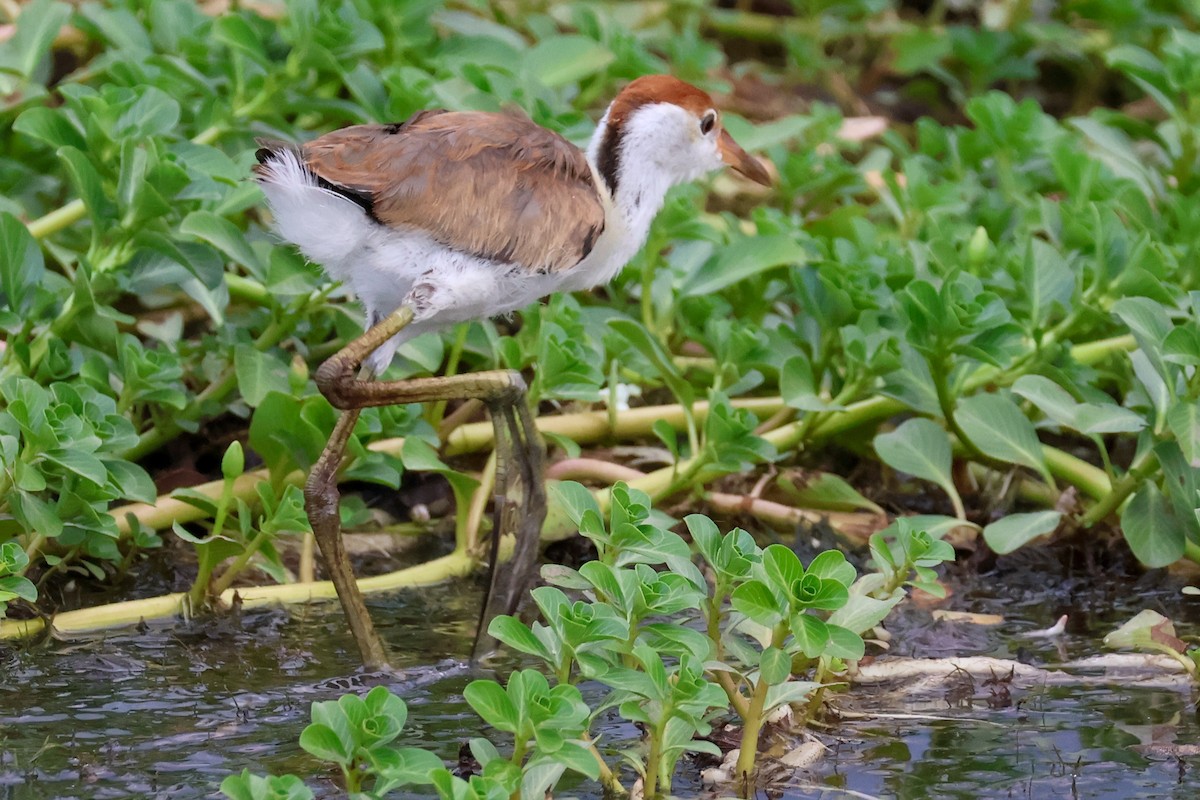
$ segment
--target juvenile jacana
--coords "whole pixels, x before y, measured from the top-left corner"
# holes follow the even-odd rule
[[[483,619],[495,608],[511,613],[534,561],[545,512],[541,448],[518,372],[498,371],[401,381],[374,381],[406,339],[450,324],[513,312],[552,292],[586,289],[609,281],[641,247],[669,188],[727,165],[757,183],[770,184],[768,173],[724,129],[710,95],[676,78],[663,75],[635,79],[616,96],[600,122],[585,153],[562,137],[516,114],[428,110],[400,124],[347,126],[300,146],[260,141],[255,172],[273,212],[277,232],[335,279],[346,281],[365,305],[367,331],[320,366],[315,375],[319,389],[342,414],[305,487],[306,511],[366,666],[386,665],[385,649],[370,620],[341,541],[336,472],[362,407],[477,397],[490,407],[495,433],[497,470],[493,546],[510,526],[517,542],[507,591],[498,591],[495,568]]]

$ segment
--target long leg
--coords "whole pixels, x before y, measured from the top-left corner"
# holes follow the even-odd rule
[[[342,542],[339,511],[340,494],[337,488],[337,473],[348,441],[360,413],[360,409],[349,409],[342,413],[322,454],[310,472],[304,488],[305,505],[315,539],[325,561],[365,666],[369,669],[376,669],[387,665],[387,657],[382,641],[374,627],[357,584]]]
[[[367,357],[413,320],[413,311],[405,305],[319,366],[315,378],[320,389],[335,407],[345,410],[306,486],[305,497],[316,540],[326,560],[365,664],[374,668],[386,664],[385,650],[371,623],[341,541],[336,473],[359,410],[365,407],[454,399],[479,398],[491,407],[496,435],[499,496],[506,499],[497,505],[492,552],[512,517],[517,541],[515,553],[524,570],[511,570],[504,606],[511,609],[520,595],[515,586],[524,584],[536,552],[545,510],[541,448],[525,399],[525,384],[518,372],[496,371],[437,378],[382,382],[355,379],[355,372]],[[521,489],[514,513],[506,512],[518,481]],[[521,475],[513,482],[514,460]],[[490,590],[483,614],[492,605]]]
[[[545,518],[546,502],[543,474],[543,450],[525,397],[513,403],[492,408],[496,440],[497,470],[488,588],[482,605],[472,655],[477,660],[492,643],[486,631],[490,622],[497,615],[514,613],[529,583],[539,550],[540,532]],[[511,531],[515,538],[513,555],[507,570],[497,570],[499,547],[502,535]],[[506,460],[509,454],[519,455],[514,464]],[[516,500],[511,495],[516,485],[521,489]],[[513,466],[519,470],[517,477],[512,475]]]

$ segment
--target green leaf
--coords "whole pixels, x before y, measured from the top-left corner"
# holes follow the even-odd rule
[[[299,742],[301,747],[307,752],[320,760],[329,761],[343,765],[349,764],[352,759],[350,748],[328,725],[313,723],[306,727],[302,733]]]
[[[680,288],[681,296],[693,297],[713,294],[735,283],[774,268],[791,265],[798,266],[807,263],[807,253],[794,236],[781,234],[740,238],[719,249],[716,254],[699,269],[687,277]]]
[[[1052,533],[1058,526],[1061,520],[1061,513],[1056,511],[1042,511],[1038,512],[1011,514],[986,526],[983,531],[984,539],[994,552],[1001,554],[1013,552],[1036,538]]]
[[[81,450],[57,449],[44,453],[45,459],[52,462],[69,471],[102,487],[107,482],[108,474],[103,462],[92,454]]]
[[[577,526],[581,523],[585,513],[590,511],[600,517],[600,508],[592,492],[578,482],[572,481],[562,481],[551,484],[550,491],[554,493],[559,504],[565,511],[569,519]]]
[[[377,772],[391,785],[425,785],[432,782],[432,772],[444,767],[440,758],[434,753],[415,747],[394,748],[390,747],[382,747],[369,751],[369,755]],[[374,790],[380,791],[378,784]]]
[[[563,764],[568,768],[593,780],[598,780],[600,766],[595,757],[589,750],[578,744],[571,742],[567,742],[554,753],[553,760]]]
[[[36,601],[38,595],[37,590],[33,583],[22,576],[11,575],[0,577],[0,601],[18,597],[31,603]]]
[[[1177,561],[1183,556],[1185,545],[1185,530],[1157,485],[1148,481],[1132,497],[1121,516],[1121,527],[1130,548],[1141,563],[1151,568],[1167,566]]]
[[[811,614],[801,612],[794,615],[791,620],[792,633],[797,645],[807,658],[818,658],[823,654],[830,638],[828,627],[825,622]]]
[[[253,775],[246,769],[239,775],[230,775],[223,780],[219,790],[231,800],[312,800],[314,794],[296,775],[272,776],[261,776]]]
[[[690,514],[683,519],[697,549],[705,560],[711,565],[715,565],[717,557],[717,552],[721,544],[721,537],[718,526],[707,516],[700,514]]]
[[[369,713],[375,716],[385,717],[393,723],[398,734],[404,728],[408,714],[407,707],[403,699],[393,693],[385,686],[380,685],[370,690],[364,699],[364,703]]]
[[[142,139],[169,133],[178,123],[181,110],[178,102],[167,93],[153,86],[142,87],[139,97],[119,116],[112,129],[113,135],[118,138]]]
[[[63,520],[53,507],[36,495],[22,489],[10,494],[10,501],[14,515],[26,530],[50,538],[54,538],[60,535],[63,529]]]
[[[797,555],[790,548],[780,544],[770,544],[763,550],[762,563],[766,575],[773,585],[781,591],[785,591],[796,581],[800,580],[804,576],[805,571]]]
[[[1113,304],[1113,311],[1129,328],[1143,350],[1157,351],[1174,327],[1161,304],[1145,297],[1125,297]]]
[[[663,380],[680,401],[688,405],[695,399],[695,389],[691,383],[684,379],[678,368],[659,340],[651,335],[641,323],[626,319],[609,319],[608,325],[653,365]]]
[[[1129,355],[1135,376],[1140,384],[1153,410],[1154,427],[1158,428],[1158,421],[1163,420],[1172,402],[1173,393],[1166,378],[1167,373],[1161,360],[1157,360],[1145,350],[1137,350]]]
[[[826,550],[815,556],[808,566],[807,574],[837,582],[848,588],[854,581],[857,575],[854,566],[848,563],[844,554],[838,550]]]
[[[1166,415],[1166,422],[1188,462],[1194,465],[1200,464],[1200,401],[1190,401],[1182,400],[1171,406]]]
[[[943,428],[929,419],[915,418],[904,422],[895,431],[878,435],[873,442],[879,458],[894,469],[937,484],[948,494],[961,516],[962,503],[952,478],[952,456],[949,436]]]
[[[987,455],[996,459],[1025,466],[1035,470],[1053,487],[1054,482],[1046,465],[1042,447],[1033,425],[1010,398],[995,394],[979,394],[960,401],[956,415],[958,423],[975,444]]]
[[[4,293],[0,301],[0,308],[6,307],[19,315],[29,308],[35,291],[42,283],[45,272],[44,262],[40,246],[27,229],[17,218],[6,212],[0,212],[0,292]]]
[[[865,643],[858,633],[830,622],[826,622],[826,629],[829,635],[829,642],[825,649],[826,656],[855,661],[862,659],[865,654]]]
[[[832,473],[824,472],[802,472],[793,470],[782,473],[776,478],[776,485],[799,506],[809,508],[848,511],[867,509],[878,514],[885,513],[882,508],[866,498],[842,478]]]
[[[794,600],[793,607],[826,610],[835,610],[843,606],[848,601],[848,591],[845,585],[836,580],[822,578],[815,574],[811,573],[792,583],[790,590],[790,594]]]
[[[492,680],[474,680],[464,689],[464,697],[473,710],[487,723],[498,730],[512,733],[516,732],[519,719],[518,711],[502,686]]]
[[[1151,609],[1145,609],[1104,637],[1103,643],[1105,647],[1116,648],[1135,648],[1160,649],[1163,644],[1162,639],[1176,639],[1176,630],[1171,620],[1160,613]]]
[[[29,557],[15,540],[0,544],[0,575],[16,573],[24,569],[29,564]]]
[[[22,7],[16,21],[16,30],[0,49],[0,72],[7,71],[15,72],[26,78],[31,77],[35,69],[49,51],[58,32],[70,17],[71,9],[69,4],[47,0],[37,0]]]
[[[781,684],[787,680],[791,671],[791,658],[787,653],[778,647],[770,646],[762,654],[759,665],[762,678],[769,686]]]
[[[795,356],[786,360],[780,370],[780,388],[782,397],[788,406],[802,411],[816,411],[843,410],[844,406],[828,402],[820,396],[820,392],[813,374],[810,360],[803,356]]]
[[[1075,428],[1078,411],[1081,405],[1071,394],[1049,378],[1039,375],[1023,375],[1012,386],[1013,392],[1031,402],[1049,418],[1060,425]]]
[[[288,394],[290,390],[288,365],[272,353],[263,352],[248,344],[240,344],[235,348],[234,361],[239,390],[246,403],[252,408],[256,408],[271,391]]]
[[[580,566],[579,572],[595,589],[597,598],[614,606],[619,609],[625,609],[629,607],[629,602],[616,570],[607,564],[597,561],[590,561]],[[626,569],[625,574],[631,574]]]
[[[821,684],[813,681],[793,681],[770,687],[767,692],[764,712],[768,712],[786,703],[794,703],[806,700],[816,689],[820,688]]]
[[[153,480],[143,467],[127,461],[112,459],[103,459],[102,463],[108,473],[108,477],[117,488],[121,497],[130,500],[153,504],[157,497],[158,492]]]
[[[547,793],[558,781],[565,769],[566,765],[550,758],[538,759],[525,765],[524,770],[514,767],[516,775],[520,777],[520,797],[536,798],[545,797]],[[492,762],[496,764],[509,762]]]
[[[1030,237],[1025,264],[1025,287],[1030,307],[1030,320],[1039,328],[1047,323],[1052,312],[1056,307],[1064,309],[1069,305],[1075,286],[1074,274],[1054,247],[1041,239]]]
[[[1177,326],[1168,334],[1163,343],[1163,357],[1165,361],[1181,365],[1196,366],[1200,365],[1200,326],[1193,324]]]
[[[59,147],[59,157],[78,194],[92,219],[92,224],[98,225],[107,214],[110,204],[100,176],[90,158],[71,146]]]
[[[233,263],[243,265],[252,272],[260,275],[264,268],[257,256],[251,248],[242,231],[231,222],[209,211],[199,210],[189,214],[180,225],[179,234],[194,237],[211,245],[228,257]]]
[[[35,106],[24,111],[13,124],[14,131],[23,135],[41,140],[56,150],[64,146],[70,146],[82,151],[87,145],[83,135],[70,120],[62,109],[54,109],[44,106]]]
[[[506,615],[501,615],[494,618],[489,625],[488,634],[504,644],[518,651],[539,657],[548,662],[552,659],[550,653],[539,639],[534,635],[532,631],[516,618]]]
[[[772,627],[782,619],[783,611],[777,597],[766,584],[757,580],[750,580],[735,589],[732,595],[731,601],[734,608],[756,622],[767,627]]]
[[[212,34],[214,40],[225,44],[233,50],[244,54],[259,64],[267,66],[269,62],[261,41],[253,29],[245,19],[235,14],[223,14],[214,19]]]
[[[833,612],[827,620],[830,625],[836,625],[861,635],[883,621],[894,606],[905,597],[902,590],[898,590],[888,599],[877,599],[868,595],[851,594],[843,607]]]
[[[542,84],[552,88],[574,83],[602,71],[616,59],[615,54],[597,41],[581,35],[561,35],[542,39],[527,52],[524,59],[524,65],[529,74]]]
[[[482,767],[486,767],[489,762],[500,757],[498,750],[488,739],[480,737],[476,737],[469,740],[469,747],[473,756],[479,761]]]

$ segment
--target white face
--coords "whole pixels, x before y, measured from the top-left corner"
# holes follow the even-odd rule
[[[626,122],[623,143],[624,169],[636,169],[635,164],[650,162],[660,167],[674,184],[692,181],[724,166],[718,147],[719,126],[716,110],[710,109],[699,115],[672,103],[653,103],[637,109]]]

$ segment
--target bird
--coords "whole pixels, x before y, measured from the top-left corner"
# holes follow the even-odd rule
[[[609,282],[641,248],[670,188],[727,166],[758,184],[771,185],[769,171],[726,132],[719,109],[707,92],[671,75],[647,75],[631,81],[611,100],[585,150],[520,113],[424,109],[402,123],[352,125],[300,144],[259,139],[253,171],[271,210],[275,233],[356,293],[365,310],[365,332],[319,366],[314,375],[318,389],[341,413],[324,451],[311,469],[303,492],[310,523],[366,667],[387,667],[387,653],[368,614],[341,540],[336,473],[362,407],[476,398],[488,405],[495,430],[496,490],[493,507],[491,578],[477,636],[494,613],[511,613],[535,558],[546,506],[542,466],[544,455],[519,372],[503,370],[394,381],[377,380],[405,340],[461,322],[510,314],[554,292],[585,290]],[[507,588],[502,592],[495,564],[497,542],[505,531],[517,539]]]

